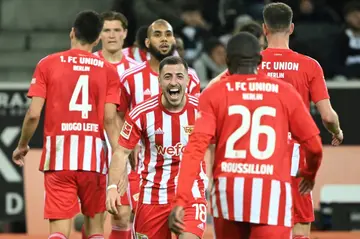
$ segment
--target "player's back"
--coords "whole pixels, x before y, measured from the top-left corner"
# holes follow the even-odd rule
[[[29,91],[29,96],[40,96],[46,99],[44,137],[44,152],[40,168],[42,170],[78,170],[95,171],[100,172],[103,165],[104,149],[104,128],[103,123],[104,119],[105,103],[109,101],[112,92],[112,103],[116,104],[119,99],[119,78],[114,67],[89,52],[74,49],[66,51],[57,53],[49,56],[40,61],[37,66],[32,84]]]
[[[306,106],[310,109],[310,102],[312,101],[316,102],[325,98],[328,98],[323,72],[321,67],[317,61],[312,58],[288,49],[282,49],[268,48],[262,52],[262,62],[259,68],[261,73],[262,72],[268,75],[268,76],[283,80],[294,86],[301,96]]]
[[[215,217],[219,216],[231,220],[274,225],[291,225],[291,199],[290,176],[290,159],[286,156],[288,151],[287,140],[289,129],[289,111],[292,93],[291,86],[279,80],[260,75],[232,75],[208,88],[208,96],[213,95],[212,104],[216,118],[216,153],[213,174],[215,184],[214,199],[218,197],[223,201],[219,204],[213,202],[213,213]]]

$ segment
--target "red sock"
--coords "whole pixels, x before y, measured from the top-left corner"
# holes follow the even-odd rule
[[[310,239],[310,237],[297,235],[298,236],[293,236],[293,239]]]
[[[88,239],[104,239],[104,236],[100,234],[94,234],[90,236],[89,235]]]
[[[47,238],[50,239],[67,239],[67,238],[64,234],[60,233],[56,232],[58,233],[53,233]]]
[[[114,227],[113,225],[111,233],[109,237],[109,239],[131,239],[131,232],[130,228],[128,229],[121,229],[117,227]]]
[[[82,236],[82,239],[87,239],[87,237],[85,231],[84,225],[83,224],[81,232]]]

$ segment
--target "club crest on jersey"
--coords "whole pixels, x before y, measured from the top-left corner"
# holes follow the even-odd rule
[[[189,135],[193,132],[194,126],[192,125],[188,125],[190,126],[183,126],[185,133]]]
[[[144,235],[145,234],[141,234],[137,232],[136,233],[136,239],[149,239],[148,236]]]
[[[131,125],[125,121],[125,122],[122,128],[121,133],[121,137],[122,135],[125,139],[129,139],[130,137],[130,136],[132,129],[132,125]]]

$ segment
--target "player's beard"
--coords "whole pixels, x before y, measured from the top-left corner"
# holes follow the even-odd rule
[[[175,48],[175,44],[172,44],[170,47],[170,49],[168,53],[164,54],[163,54],[158,50],[150,43],[148,50],[151,55],[157,60],[160,62],[161,61],[165,58],[169,56],[172,56],[174,54]]]

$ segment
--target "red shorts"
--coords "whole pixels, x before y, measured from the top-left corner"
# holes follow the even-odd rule
[[[122,205],[129,205],[133,211],[135,211],[139,197],[140,179],[140,175],[135,171],[131,170],[130,174],[128,176],[128,180],[129,184],[128,188],[127,193],[123,195],[120,199],[121,206]]]
[[[171,239],[171,232],[168,226],[168,217],[171,211],[172,207],[170,204],[160,205],[154,205],[138,203],[137,210],[135,216],[134,222],[134,226],[137,238],[146,239]],[[184,222],[185,224],[185,231],[193,234],[201,238],[205,230],[206,220],[206,204],[192,204],[194,205],[185,208]]]
[[[227,239],[232,239],[236,237],[238,239],[291,239],[292,235],[290,227],[278,226],[273,226],[261,224],[254,224],[245,222],[241,222],[231,221],[219,218],[214,218],[214,229],[216,238]]]
[[[312,198],[312,194],[300,195],[299,190],[299,183],[301,182],[301,178],[294,178],[293,176],[292,181],[292,191],[294,214],[293,218],[294,222],[294,224],[299,223],[310,223],[314,221],[315,220],[313,202]]]
[[[106,175],[94,172],[82,171],[49,171],[44,173],[45,199],[44,219],[70,219],[80,212],[79,199],[81,203],[81,212],[86,216],[92,217],[98,213],[106,212]]]

